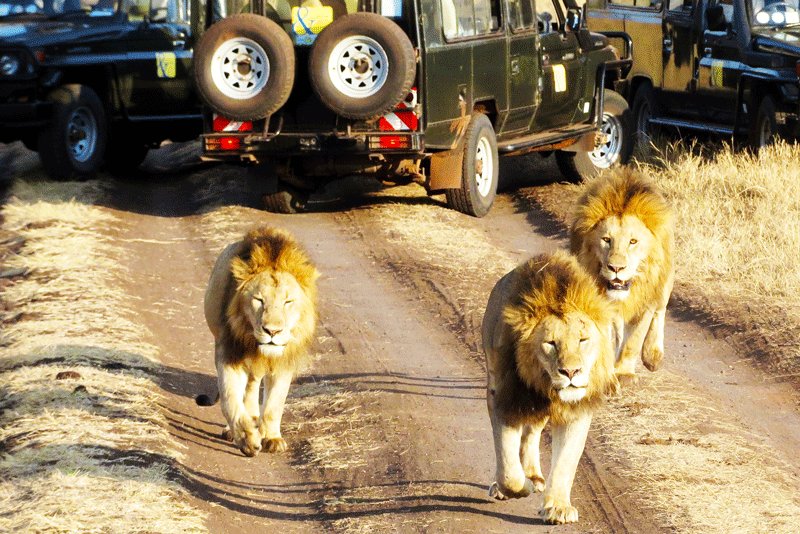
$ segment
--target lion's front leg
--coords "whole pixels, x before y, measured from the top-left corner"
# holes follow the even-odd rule
[[[259,432],[261,436],[263,448],[268,452],[284,452],[288,447],[286,442],[282,437],[280,427],[286,400],[293,376],[292,371],[282,370],[265,376],[266,397],[262,407],[262,413],[259,423]]]
[[[664,334],[667,305],[670,297],[673,285],[673,276],[670,277],[663,288],[659,305],[656,310],[644,341],[642,352],[642,359],[643,363],[648,370],[653,371],[658,369],[665,354],[664,345]]]
[[[570,501],[571,489],[578,463],[582,455],[592,418],[591,414],[587,413],[565,425],[556,425],[552,427],[552,456],[551,469],[545,486],[543,504],[539,514],[547,523],[558,524],[576,522],[578,518],[578,510],[572,506]]]
[[[541,421],[529,425],[525,425],[522,435],[520,453],[522,466],[526,477],[532,482],[536,492],[541,492],[544,490],[545,482],[542,472],[540,460],[540,441],[542,432],[547,423],[548,418],[544,417]]]
[[[520,451],[522,431],[522,425],[508,425],[495,414],[490,414],[492,423],[496,456],[496,468],[495,481],[490,486],[489,495],[499,500],[504,500],[508,498],[519,498],[526,497],[535,491],[533,483],[525,475],[520,458]]]
[[[650,327],[654,314],[654,310],[647,310],[636,322],[626,326],[626,337],[623,343],[622,348],[615,366],[615,371],[618,377],[623,381],[634,378],[636,371],[636,363],[642,356],[642,349],[645,337]]]
[[[219,362],[217,368],[221,407],[236,446],[247,456],[254,456],[261,450],[261,442],[254,419],[245,406],[245,394],[250,378],[244,369]]]

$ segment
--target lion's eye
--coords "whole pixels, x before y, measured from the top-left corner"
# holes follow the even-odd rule
[[[634,245],[638,243],[638,240],[636,239],[631,239],[630,242],[631,245]]]
[[[556,352],[557,348],[556,343],[553,341],[543,342],[542,347],[546,354],[552,354]]]
[[[253,297],[252,301],[253,305],[257,307],[259,306],[263,306],[264,303],[262,299],[258,297]]]
[[[588,342],[589,340],[589,338],[581,338],[580,341],[581,344],[584,344]]]
[[[607,236],[605,236],[601,238],[604,243],[609,243],[611,242],[611,238]]]
[[[287,299],[284,304],[285,306],[289,306],[294,303],[294,300],[290,299]]]

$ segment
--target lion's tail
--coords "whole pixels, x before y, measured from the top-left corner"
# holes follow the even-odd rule
[[[195,400],[197,405],[202,406],[213,406],[218,402],[219,398],[219,392],[217,392],[212,396],[205,394],[201,394],[196,396]]]

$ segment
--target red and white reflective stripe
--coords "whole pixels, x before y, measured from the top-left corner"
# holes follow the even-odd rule
[[[213,116],[213,132],[243,132],[252,131],[253,127],[252,121],[232,121],[215,113]]]
[[[418,101],[417,90],[414,86],[404,100],[399,103],[396,107],[396,109],[401,110],[407,109],[410,110],[415,108]]]
[[[379,121],[379,127],[380,131],[416,131],[418,126],[419,119],[412,111],[398,111],[388,113],[381,117]]]

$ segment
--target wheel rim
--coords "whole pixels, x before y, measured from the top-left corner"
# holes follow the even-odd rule
[[[91,110],[85,107],[78,107],[71,114],[67,123],[67,140],[69,152],[74,160],[81,163],[86,162],[94,155],[98,138],[98,133],[97,122]]]
[[[599,146],[593,151],[589,153],[589,158],[596,167],[601,168],[609,168],[619,160],[622,146],[622,126],[619,118],[614,115],[604,112],[600,132],[606,136],[607,141],[603,144]]]
[[[477,191],[481,197],[487,197],[491,192],[494,179],[494,157],[490,141],[485,137],[481,137],[477,144],[475,156],[475,182],[477,186]]]
[[[387,79],[389,66],[386,51],[376,40],[365,36],[357,35],[344,38],[335,46],[329,57],[328,64],[329,78],[336,89],[341,93],[352,98],[365,98],[376,94],[384,85]]]
[[[212,57],[211,64],[212,80],[215,86],[221,93],[230,98],[241,100],[252,98],[259,94],[267,84],[270,74],[270,65],[268,57],[264,49],[253,40],[241,37],[237,37],[226,41],[219,46]]]

